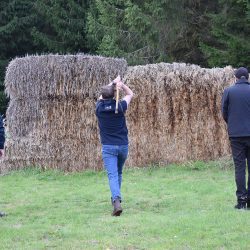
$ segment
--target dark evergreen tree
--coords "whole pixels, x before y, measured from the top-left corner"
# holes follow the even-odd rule
[[[87,51],[87,48],[85,40],[85,21],[87,9],[88,1],[86,0],[62,0],[52,1],[46,0],[42,1],[37,0],[34,5],[34,9],[40,19],[39,24],[32,29],[32,35],[34,39],[35,44],[42,48],[44,52],[64,53],[71,52],[73,53],[78,52],[83,52]]]
[[[219,7],[213,14],[209,15],[211,22],[211,30],[207,39],[201,42],[201,47],[207,58],[208,64],[211,67],[218,66],[233,65],[234,67],[245,66],[250,69],[250,39],[249,41],[250,33],[250,4],[249,0],[218,0]]]
[[[207,18],[206,13],[213,11],[216,6],[216,1],[200,0],[192,0],[188,1],[184,1],[184,7],[185,13],[182,18],[184,22],[183,28],[179,27],[182,29],[182,36],[180,36],[174,41],[172,51],[175,61],[197,64],[203,66],[207,66],[207,63],[203,53],[199,45],[202,40],[206,38],[208,32],[207,27],[209,23],[209,19]]]
[[[147,0],[143,1],[137,0],[128,0],[124,1],[118,0],[92,0],[87,25],[89,46],[90,44],[92,51],[109,56],[122,56],[128,59],[129,63],[134,64],[148,63],[162,61],[170,61],[176,59],[172,52],[176,41],[180,37],[181,37],[186,27],[185,20],[184,0],[173,1],[169,0]]]
[[[6,99],[2,91],[5,69],[9,61],[16,56],[24,56],[25,54],[44,53],[51,52],[55,53],[80,52],[78,51],[85,52],[87,51],[85,40],[85,19],[87,10],[88,0],[60,0],[56,1],[50,0],[1,0],[0,5],[0,42],[1,46],[0,55],[0,112],[4,112],[6,108]]]
[[[32,42],[31,31],[31,27],[36,21],[36,17],[32,11],[33,2],[29,0],[1,0],[0,5],[0,46],[1,44],[0,54],[0,113],[4,113],[6,109],[6,105],[7,101],[3,92],[3,85],[5,70],[10,59],[24,54],[25,53],[33,53],[36,49]]]

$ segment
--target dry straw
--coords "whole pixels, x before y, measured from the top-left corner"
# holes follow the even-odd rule
[[[54,168],[59,168],[68,171],[78,171],[89,167],[96,169],[101,166],[100,147],[98,136],[97,123],[95,116],[95,103],[98,96],[100,87],[108,83],[119,74],[123,76],[127,68],[127,62],[122,59],[107,58],[95,56],[81,55],[45,55],[43,56],[29,56],[22,58],[17,58],[10,63],[7,69],[5,81],[6,92],[10,99],[10,103],[7,112],[8,130],[9,138],[6,143],[6,157],[4,163],[0,168],[11,169],[15,169],[31,165]]]
[[[7,115],[9,139],[6,144],[6,156],[2,169],[16,169],[31,165],[53,168],[58,168],[68,171],[79,171],[87,168],[98,169],[102,168],[101,151],[98,128],[95,114],[95,103],[99,93],[100,86],[105,85],[118,74],[124,76],[125,82],[135,91],[135,97],[130,105],[127,115],[130,141],[130,154],[127,164],[129,166],[143,166],[155,164],[164,164],[172,162],[181,162],[189,160],[208,160],[229,154],[229,148],[225,125],[220,114],[220,106],[222,90],[229,84],[233,82],[233,69],[229,67],[222,69],[204,69],[195,65],[162,63],[143,66],[127,67],[126,61],[122,59],[107,58],[82,55],[48,55],[44,56],[30,56],[13,60],[8,67],[5,80],[6,92],[11,97]]]
[[[229,154],[229,145],[224,121],[222,119],[220,110],[221,98],[223,90],[226,86],[233,82],[233,69],[230,67],[223,68],[205,69],[196,65],[159,63],[150,65],[130,67],[126,75],[126,83],[130,85],[135,92],[136,96],[127,115],[131,141],[129,165],[140,166],[151,164],[165,164],[173,162],[184,162],[188,160],[210,160]]]

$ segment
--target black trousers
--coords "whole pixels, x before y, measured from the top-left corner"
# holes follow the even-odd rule
[[[235,168],[235,179],[237,188],[236,193],[238,200],[245,200],[247,197],[250,198],[250,137],[231,137],[230,140],[232,152]],[[246,169],[248,166],[248,186],[246,189]]]

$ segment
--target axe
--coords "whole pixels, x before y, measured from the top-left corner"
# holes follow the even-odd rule
[[[118,108],[119,98],[119,88],[116,87],[116,99],[115,114],[119,113],[118,112]],[[120,82],[121,80],[120,75],[118,75],[118,77],[113,81],[116,83]]]

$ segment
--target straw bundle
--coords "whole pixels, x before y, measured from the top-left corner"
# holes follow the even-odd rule
[[[129,67],[126,76],[126,83],[132,87],[136,94],[136,97],[131,105],[127,115],[129,127],[131,144],[130,151],[129,165],[140,166],[151,164],[166,164],[172,162],[183,162],[189,160],[206,160],[215,159],[229,153],[229,149],[228,138],[224,122],[221,116],[220,108],[222,91],[228,84],[233,82],[233,70],[230,66],[223,69],[216,68],[214,69],[205,69],[195,65],[161,63],[143,66]]]
[[[97,122],[95,118],[95,103],[98,96],[100,87],[108,83],[119,74],[123,76],[127,67],[126,61],[122,59],[117,59],[83,55],[47,55],[43,56],[29,56],[22,58],[17,58],[10,63],[6,73],[5,83],[6,91],[10,98],[10,102],[7,113],[8,129],[9,138],[6,143],[6,158],[1,168],[14,169],[21,167],[32,165],[54,168],[59,168],[68,171],[78,171],[87,168],[92,168],[96,169],[101,167],[100,146],[98,137]]]
[[[11,61],[7,69],[5,83],[6,91],[11,99],[16,98],[24,99],[31,98],[47,99],[56,97],[59,99],[67,98],[84,99],[86,96],[91,98],[96,97],[100,86],[109,82],[109,80],[117,75],[117,73],[124,74],[126,70],[126,61],[122,59],[105,58],[96,56],[80,55],[46,55],[44,56],[29,56],[22,58],[16,58],[15,60]]]
[[[129,128],[130,146],[130,155],[126,166],[143,166],[153,164],[164,164],[172,162],[183,162],[189,160],[208,160],[229,154],[229,146],[225,126],[220,113],[221,94],[225,86],[233,82],[233,70],[230,66],[223,69],[204,69],[194,65],[161,63],[143,66],[127,67],[126,60],[82,55],[69,56],[49,55],[45,56],[30,56],[13,60],[8,67],[5,80],[6,90],[11,99],[7,113],[8,131],[10,137],[6,143],[6,158],[1,168],[14,169],[30,165],[62,169],[68,171],[79,171],[87,168],[98,169],[102,168],[101,151],[97,121],[95,115],[95,103],[99,93],[100,86],[105,85],[118,74],[123,75],[126,82],[133,90],[135,95],[127,113],[127,123]]]

